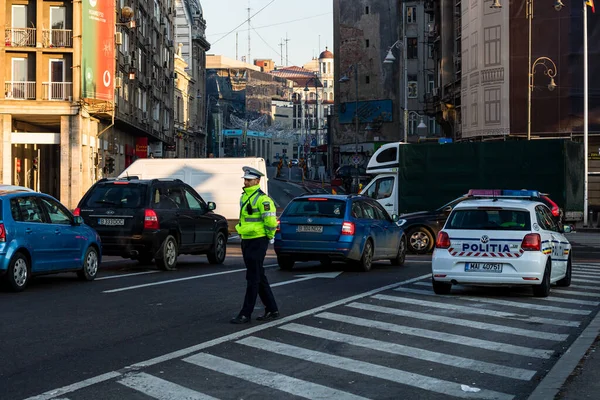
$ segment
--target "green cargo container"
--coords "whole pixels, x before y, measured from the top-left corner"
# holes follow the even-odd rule
[[[434,209],[466,193],[470,189],[531,189],[546,193],[567,212],[583,212],[583,144],[565,140],[534,140],[529,141],[476,142],[470,143],[407,145],[399,146],[400,155],[399,182],[399,212],[403,213]]]

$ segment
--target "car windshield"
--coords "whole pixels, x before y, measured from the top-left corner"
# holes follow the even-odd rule
[[[531,231],[531,223],[530,214],[528,210],[487,209],[479,208],[477,209],[462,209],[454,210],[447,222],[445,229],[482,230],[506,230]]]
[[[145,204],[145,200],[146,186],[127,182],[118,184],[112,183],[101,184],[96,186],[86,200],[84,206],[91,208],[138,208]]]
[[[295,217],[300,216],[315,217],[338,218],[342,218],[345,214],[345,208],[346,204],[345,201],[334,199],[318,198],[320,199],[305,198],[297,199],[291,202],[285,211],[285,216]]]

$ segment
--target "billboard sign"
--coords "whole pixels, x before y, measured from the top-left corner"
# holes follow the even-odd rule
[[[358,113],[356,111],[356,102],[340,103],[339,122],[341,124],[349,124],[354,122],[355,115],[358,115],[359,123],[384,122],[392,122],[393,108],[392,100],[374,100],[370,101],[358,101]]]
[[[115,0],[83,0],[82,37],[81,85],[82,89],[81,97],[85,99],[92,99],[108,101],[114,101],[115,45],[114,35],[115,27]]]

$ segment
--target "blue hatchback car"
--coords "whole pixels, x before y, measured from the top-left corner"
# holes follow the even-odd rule
[[[390,216],[380,204],[374,200],[360,195],[318,195],[312,194],[298,197],[291,201],[280,216],[276,233],[274,247],[280,268],[286,270],[292,269],[296,261],[319,261],[323,264],[328,264],[334,261],[350,262],[358,265],[361,270],[369,271],[376,260],[390,260],[393,265],[403,265],[406,253],[406,237],[403,229],[396,223],[400,218],[396,215]]]
[[[51,196],[18,186],[0,185],[0,274],[11,291],[23,291],[33,275],[48,274],[69,271],[75,271],[81,280],[91,281],[95,279],[101,259],[101,243],[98,234],[91,228],[83,224],[83,218],[75,216],[57,200]]]

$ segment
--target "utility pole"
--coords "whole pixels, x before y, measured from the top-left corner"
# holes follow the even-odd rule
[[[283,50],[284,42],[282,38],[281,41],[279,45],[280,49],[280,65],[283,66]]]
[[[238,60],[239,60],[238,55],[238,32],[236,32],[236,52],[235,59]]]
[[[285,41],[286,49],[286,66],[289,66],[288,49],[288,42],[292,39],[288,39],[287,36],[287,31],[286,33],[286,37]]]
[[[251,15],[250,0],[248,2],[247,14],[248,12],[248,19],[247,23],[248,27],[248,38],[247,61],[249,63],[251,63],[251,31],[250,33],[251,27]]]

